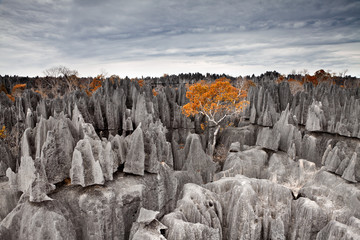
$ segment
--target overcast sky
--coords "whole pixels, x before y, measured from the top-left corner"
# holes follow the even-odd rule
[[[194,72],[226,73],[235,76],[262,73],[275,70],[284,74],[307,69],[311,73],[321,68],[338,73],[348,69],[348,74],[360,77],[360,0],[160,0],[0,0],[0,75],[42,76],[45,69],[58,65],[62,65],[78,70],[81,76],[93,76],[102,72],[124,76],[135,77]]]

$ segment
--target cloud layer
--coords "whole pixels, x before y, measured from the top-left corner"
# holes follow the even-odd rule
[[[159,76],[163,73],[197,72],[226,73],[234,75],[257,74],[270,70],[286,73],[296,70],[308,69],[311,73],[320,68],[337,72],[349,69],[350,74],[360,76],[360,2],[356,0],[334,1],[292,0],[226,0],[222,1],[208,0],[151,0],[99,0],[0,0],[0,53],[2,57],[0,64],[0,75],[11,74],[35,76],[42,74],[42,70],[57,65],[65,65],[78,70],[83,76],[94,75],[104,69],[111,74],[135,76]]]

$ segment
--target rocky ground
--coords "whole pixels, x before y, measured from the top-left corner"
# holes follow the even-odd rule
[[[222,130],[218,138],[218,149],[222,149],[222,162],[215,161],[205,153],[213,132],[199,128],[203,118],[187,119],[181,112],[181,106],[186,103],[186,83],[193,80],[178,78],[167,83],[153,82],[142,87],[135,81],[125,80],[113,82],[108,81],[90,97],[83,92],[76,91],[55,99],[46,99],[28,89],[13,103],[4,93],[0,93],[0,123],[5,124],[8,134],[6,140],[0,140],[0,239],[319,239],[360,239],[360,89],[346,89],[333,85],[304,85],[304,90],[293,95],[287,82],[275,84],[272,74],[253,79],[257,86],[250,89],[248,98],[251,103],[240,119],[227,119],[236,125]],[[165,84],[153,95],[152,87]]]

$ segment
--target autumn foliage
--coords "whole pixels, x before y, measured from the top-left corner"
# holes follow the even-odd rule
[[[228,116],[239,114],[250,103],[244,99],[247,97],[247,91],[241,88],[237,88],[231,85],[230,80],[224,77],[216,79],[215,82],[209,83],[203,80],[188,87],[189,88],[186,95],[190,102],[183,106],[182,111],[187,117],[199,114],[206,116],[207,122],[215,124],[216,127],[213,136],[212,144],[209,143],[208,153],[212,156],[214,152],[215,148],[217,135],[219,131],[221,121],[225,119]],[[201,127],[204,131],[206,125],[202,123]]]
[[[1,130],[0,128],[0,138],[2,138],[2,139],[6,138],[6,129],[4,125]]]
[[[2,84],[0,87],[0,92],[4,92],[9,99],[14,102],[15,102],[15,96],[19,95],[23,92],[22,91],[26,89],[26,84],[16,84],[12,89],[10,95],[6,90],[6,89]]]
[[[97,89],[101,87],[104,80],[104,79],[103,75],[98,75],[98,76],[94,78],[92,82],[90,83],[89,87],[91,92],[95,92]]]
[[[88,86],[86,85],[81,85],[80,88],[84,90],[88,96],[91,96],[97,89],[101,87],[105,79],[103,75],[101,74],[99,75],[97,75]]]
[[[281,82],[285,81],[286,77],[285,79],[284,75],[280,75],[275,82],[277,83],[281,83]]]
[[[276,81],[276,83],[279,83],[284,81],[293,82],[297,82],[301,84],[307,83],[311,83],[315,86],[323,82],[327,82],[333,84],[334,84],[333,77],[330,73],[325,71],[322,68],[314,73],[314,75],[306,74],[299,81],[294,79],[287,79],[285,76],[281,75]]]
[[[193,116],[199,113],[206,116],[208,121],[215,123],[217,125],[227,116],[240,113],[246,107],[248,103],[245,99],[247,95],[247,91],[235,87],[230,84],[229,79],[223,77],[216,80],[212,83],[208,83],[203,80],[190,86],[188,92],[187,90],[186,96],[190,101],[188,104],[184,105],[182,111],[187,116]]]
[[[6,94],[9,99],[13,102],[15,102],[15,97],[9,94]]]
[[[279,76],[277,80],[276,79],[276,83],[280,83],[286,81],[289,83],[290,89],[292,93],[293,94],[304,89],[303,84],[307,83],[311,83],[315,86],[319,85],[318,84],[326,82],[331,84],[335,84],[333,77],[330,73],[325,71],[322,68],[314,73],[314,75],[306,74],[299,80],[294,79],[290,78],[288,79],[283,75]]]
[[[312,76],[308,74],[305,75],[302,80],[303,80],[304,84],[306,82],[310,82],[315,86],[322,82],[327,82],[331,81],[332,77],[330,73],[329,72],[325,72],[323,69],[319,69],[321,70],[316,71],[313,76]]]
[[[154,89],[152,89],[152,92],[153,96],[157,96],[158,94],[158,92]]]
[[[11,92],[11,96],[7,96],[13,101],[15,101],[15,96],[21,95],[21,94],[26,88],[26,84],[18,84],[14,85]]]
[[[145,83],[143,79],[141,79],[137,81],[140,87],[143,87]]]
[[[12,89],[12,93],[13,95],[18,92],[21,91],[22,91],[26,88],[26,84],[18,84],[14,85]]]

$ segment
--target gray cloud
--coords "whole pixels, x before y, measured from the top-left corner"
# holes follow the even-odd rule
[[[332,69],[338,71],[348,68],[350,73],[360,76],[359,68],[360,56],[360,1],[342,0],[331,0],[326,2],[309,0],[271,0],[241,1],[233,0],[219,1],[211,0],[185,1],[167,0],[106,0],[102,1],[90,0],[1,0],[0,5],[0,51],[3,58],[0,62],[0,74],[13,74],[34,75],[41,74],[42,70],[57,64],[61,64],[76,68],[85,75],[94,74],[94,66],[99,66],[115,73],[126,75],[128,69],[138,70],[138,75],[161,74],[161,72],[154,73],[152,63],[161,62],[165,71],[185,72],[198,66],[201,72],[213,69],[221,69],[232,74],[244,74],[240,71],[255,71],[259,73],[269,70],[290,71],[295,68],[314,70],[319,68]]]

